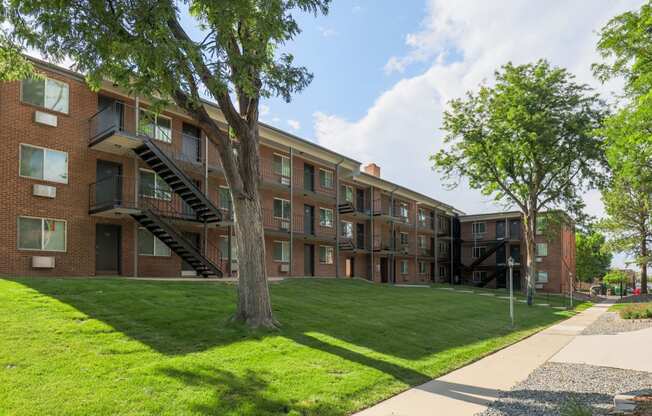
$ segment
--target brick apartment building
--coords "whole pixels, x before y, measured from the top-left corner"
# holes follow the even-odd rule
[[[229,194],[215,147],[181,110],[172,107],[157,115],[149,111],[147,101],[129,96],[107,81],[99,92],[90,91],[79,74],[39,61],[35,62],[46,79],[0,84],[0,140],[5,148],[0,159],[5,205],[0,218],[5,230],[0,236],[0,275],[84,276],[95,275],[152,276],[237,276],[238,267]],[[458,282],[480,276],[480,284],[493,284],[464,265],[467,217],[453,207],[382,178],[377,164],[363,167],[357,161],[267,125],[261,124],[261,188],[268,271],[269,276],[318,276],[359,277],[379,282]],[[558,279],[552,269],[544,289],[557,291]],[[218,108],[207,103],[210,114],[225,126],[225,121]],[[566,242],[560,250],[572,248]]]

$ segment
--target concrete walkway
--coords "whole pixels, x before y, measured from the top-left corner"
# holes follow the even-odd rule
[[[517,383],[526,379],[531,372],[547,361],[568,344],[586,327],[592,323],[607,310],[610,304],[598,304],[573,317],[467,366],[419,386],[410,389],[372,407],[356,414],[356,416],[410,416],[441,415],[470,416],[485,410],[488,404],[497,399],[500,392],[510,389]]]

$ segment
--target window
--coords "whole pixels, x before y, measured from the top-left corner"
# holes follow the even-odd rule
[[[231,202],[231,198],[230,191],[228,187],[220,187],[219,190],[219,207],[223,209],[230,210],[232,206]]]
[[[275,173],[284,177],[291,177],[290,161],[289,157],[283,155],[277,154],[273,154],[273,168]]]
[[[45,78],[43,79],[27,79],[22,81],[21,87],[21,101],[61,113],[68,114],[69,110],[69,89],[68,84],[53,79]]]
[[[439,244],[439,251],[440,255],[447,255],[449,250],[448,247],[449,247],[447,243],[445,242],[440,241]]]
[[[320,246],[319,251],[319,260],[321,264],[333,264],[334,254],[334,248],[331,246]]]
[[[138,233],[138,254],[146,256],[157,256],[166,257],[171,255],[170,248],[161,241],[146,229],[144,228],[139,228]]]
[[[445,266],[441,265],[439,267],[439,277],[442,278],[446,277],[447,274],[447,270]]]
[[[276,262],[281,262],[285,263],[289,262],[289,241],[273,241],[273,260]]]
[[[219,244],[220,256],[221,260],[228,260],[229,249],[228,238],[227,234],[220,237]],[[237,261],[237,246],[236,242],[235,237],[232,237],[231,242],[231,258],[233,262]]]
[[[548,272],[540,271],[537,274],[537,283],[547,283],[548,281]]]
[[[286,220],[290,220],[290,202],[291,201],[277,198],[274,198],[273,205],[273,213],[274,217]]]
[[[542,257],[548,255],[548,247],[547,243],[537,243],[536,246],[536,256]]]
[[[400,272],[403,276],[404,275],[408,274],[408,260],[401,260],[400,265]]]
[[[399,202],[399,216],[403,218],[407,218],[408,216],[408,204],[404,202]]]
[[[342,188],[342,196],[344,200],[344,201],[352,203],[353,201],[353,189],[351,186],[347,185],[343,185]]]
[[[65,220],[59,220],[43,218],[23,217],[18,217],[18,248],[24,250],[31,250],[66,252],[67,226]]]
[[[140,110],[139,129],[139,133],[158,140],[168,143],[172,143],[171,119],[161,115],[145,110]]]
[[[485,255],[486,251],[486,246],[474,246],[473,249],[473,257],[475,258],[479,258]]]
[[[418,211],[418,221],[420,225],[425,226],[426,224],[426,218],[427,218],[425,210],[421,208],[419,208]]]
[[[400,232],[400,244],[403,245],[407,245],[408,243],[409,234],[404,232]]]
[[[427,248],[426,236],[420,235],[418,237],[418,246],[420,249],[424,249]]]
[[[341,236],[347,238],[353,238],[353,223],[346,221],[342,221],[341,224]]]
[[[486,223],[482,222],[474,222],[476,223],[472,223],[472,233],[475,234],[484,234],[486,230]]]
[[[321,168],[319,173],[320,181],[320,185],[322,188],[326,188],[328,189],[333,188],[334,178],[334,176],[333,171],[322,169]]]
[[[21,177],[24,177],[62,183],[68,183],[68,153],[24,144],[20,144],[20,162],[19,173]]]
[[[487,276],[487,271],[473,271],[473,281],[476,282],[480,282],[486,280]]]
[[[329,227],[333,227],[333,211],[332,209],[324,208],[320,208],[320,226]]]
[[[538,235],[542,235],[544,230],[546,226],[546,218],[544,217],[537,217],[536,219],[535,234]]]
[[[141,195],[145,197],[170,201],[172,198],[172,191],[168,185],[159,175],[152,171],[141,169],[140,172],[140,183]]]
[[[449,222],[448,218],[440,216],[438,218],[438,227],[440,232],[446,233],[448,230],[449,226]]]
[[[422,261],[419,261],[418,264],[418,273],[421,274],[426,274],[427,272],[427,263]]]

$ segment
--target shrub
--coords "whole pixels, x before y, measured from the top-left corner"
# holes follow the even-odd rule
[[[591,408],[584,405],[578,402],[573,399],[567,401],[562,405],[560,414],[563,416],[592,416],[593,414]]]
[[[652,303],[648,303],[646,304],[635,304],[629,305],[625,307],[620,310],[620,316],[624,319],[652,319]]]

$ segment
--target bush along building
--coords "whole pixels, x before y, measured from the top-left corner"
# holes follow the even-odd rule
[[[210,277],[238,276],[238,256],[233,235],[234,218],[229,195],[216,148],[182,111],[172,107],[154,114],[145,100],[132,97],[106,81],[99,92],[92,92],[79,74],[36,60],[37,67],[46,78],[0,84],[0,139],[4,146],[0,167],[4,179],[5,209],[0,219],[6,228],[0,237],[0,275],[81,276],[115,275],[153,277],[201,276]],[[289,276],[356,277],[387,283],[461,282],[501,286],[497,262],[493,271],[487,265],[492,252],[484,259],[468,260],[470,218],[452,206],[381,178],[381,168],[373,163],[363,167],[358,161],[261,123],[261,188],[268,276]],[[225,126],[224,118],[216,106],[205,103],[212,117]],[[549,262],[561,261],[571,247],[563,243],[559,255],[548,255]],[[544,283],[543,290],[561,291],[559,283]],[[549,282],[561,280],[550,266]]]

